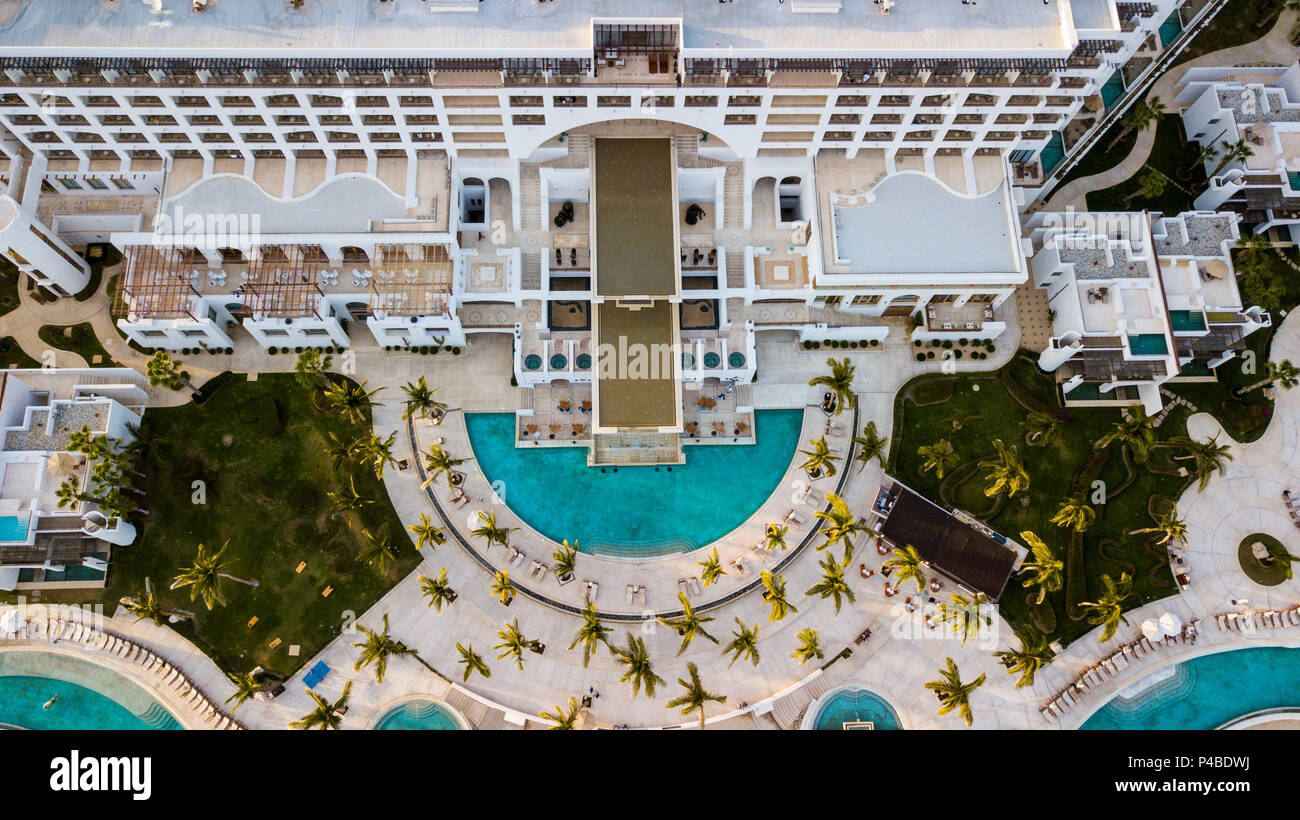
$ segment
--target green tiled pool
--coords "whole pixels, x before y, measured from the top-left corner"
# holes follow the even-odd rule
[[[1125,87],[1121,71],[1116,70],[1102,87],[1100,91],[1105,108],[1109,110],[1113,105],[1124,93]]]
[[[1167,343],[1164,334],[1130,334],[1128,338],[1130,350],[1135,355],[1164,355],[1168,353]]]
[[[1201,331],[1206,329],[1205,317],[1201,311],[1177,310],[1171,310],[1169,314],[1172,326],[1175,331]]]

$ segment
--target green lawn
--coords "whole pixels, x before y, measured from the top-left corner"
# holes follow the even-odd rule
[[[1218,50],[1252,42],[1264,36],[1273,26],[1284,5],[1284,0],[1229,0],[1225,7],[1218,12],[1209,27],[1196,36],[1178,58],[1177,65]]]
[[[1141,169],[1130,178],[1113,187],[1089,193],[1086,198],[1089,209],[1096,211],[1139,211],[1145,209],[1175,215],[1193,207],[1193,200],[1206,188],[1204,169],[1196,161],[1196,146],[1184,139],[1181,117],[1169,113],[1158,123],[1153,147],[1144,167],[1153,167],[1166,176],[1165,190],[1158,196],[1150,197],[1140,192],[1138,176],[1142,173]]]
[[[1148,503],[1154,498],[1176,499],[1187,482],[1170,471],[1169,448],[1161,448],[1152,459],[1152,468],[1128,464],[1118,445],[1096,452],[1093,444],[1122,418],[1117,408],[1062,408],[1052,378],[1039,370],[1031,358],[1023,353],[997,373],[954,376],[924,376],[905,387],[896,399],[890,472],[920,492],[946,506],[963,508],[1014,539],[1024,530],[1036,532],[1067,564],[1067,586],[1047,598],[1052,611],[1040,613],[1038,619],[1052,639],[1068,643],[1091,629],[1077,604],[1099,594],[1101,575],[1133,575],[1135,595],[1126,603],[1131,608],[1175,593],[1175,586],[1162,550],[1149,546],[1150,535],[1128,536],[1128,531],[1151,525]],[[983,495],[984,473],[975,462],[995,454],[992,439],[1017,445],[1032,484],[1007,502],[992,503]],[[1104,482],[1111,499],[1097,508],[1097,521],[1075,544],[1067,531],[1049,522],[1059,502],[1079,487],[1090,487],[1094,478]],[[1062,438],[1046,447],[1028,447],[1019,424],[1029,411],[1025,404],[1065,415]],[[951,442],[962,463],[941,482],[933,473],[921,474],[917,448],[943,438]],[[1001,612],[1015,624],[1032,623],[1029,606],[1018,579],[1010,580],[1000,602]],[[912,400],[919,385],[943,380],[952,384],[951,400],[921,405]],[[1185,433],[1186,411],[1172,411],[1157,432],[1161,441]],[[950,419],[957,409],[979,415],[955,431]],[[925,395],[941,395],[942,391],[926,388]]]
[[[112,267],[120,263],[122,258],[120,252],[115,247],[108,243],[97,243],[89,246],[84,256],[90,267],[91,275],[85,288],[75,296],[77,301],[87,301],[98,293],[105,268]]]
[[[297,385],[291,375],[262,375],[255,383],[234,376],[202,405],[148,409],[143,434],[156,441],[144,462],[147,515],[136,543],[115,553],[104,603],[111,612],[120,596],[136,593],[148,576],[167,605],[198,612],[197,623],[179,628],[227,670],[246,671],[257,665],[284,676],[291,673],[338,634],[350,616],[360,615],[420,561],[380,482],[372,474],[353,467],[358,491],[375,502],[364,510],[361,521],[329,518],[327,493],[345,486],[349,470],[335,470],[321,451],[328,431],[350,442],[370,429],[316,408],[311,393]],[[184,590],[166,590],[178,570],[192,560],[199,542],[213,548],[228,540],[232,575],[259,580],[257,589],[229,581],[225,586],[229,604],[208,612]],[[362,542],[361,526],[374,530],[387,523],[403,559],[385,575],[354,561]],[[206,486],[206,504],[194,504],[195,481]],[[287,655],[291,644],[302,646],[298,658]],[[300,575],[294,571],[300,561],[308,565]],[[328,599],[321,592],[330,585],[335,589]],[[246,625],[253,616],[260,620],[252,629]],[[277,637],[282,641],[276,649],[268,648]]]
[[[0,315],[5,315],[19,306],[19,288],[20,273],[15,265],[6,258],[0,257]]]
[[[1100,137],[1084,157],[1064,176],[1057,182],[1052,194],[1072,180],[1100,173],[1109,170],[1128,156],[1136,142],[1137,132],[1130,132],[1124,136],[1110,149],[1111,144],[1125,127],[1118,119]]]
[[[66,326],[46,325],[39,329],[38,336],[45,342],[53,347],[73,352],[81,356],[90,367],[114,367],[119,366],[106,351],[98,338],[91,324],[83,322],[75,325]],[[98,362],[94,359],[100,357]]]
[[[14,337],[6,336],[0,339],[0,369],[23,368],[36,368],[41,366],[40,362],[34,359],[23,350]]]

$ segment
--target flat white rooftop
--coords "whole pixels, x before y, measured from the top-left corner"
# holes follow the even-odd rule
[[[357,176],[336,177],[305,197],[288,201],[269,196],[254,182],[246,178],[230,176],[217,176],[198,183],[166,202],[162,211],[176,218],[177,214],[233,218],[258,216],[260,232],[269,234],[362,233],[370,231],[370,222],[405,218],[406,214],[405,202],[381,183],[373,179]]]
[[[959,196],[929,176],[918,173],[899,173],[884,180],[872,192],[875,200],[859,206],[836,205],[833,210],[837,257],[848,262],[852,274],[1006,273],[1020,270],[1018,249],[1005,187],[1001,185],[988,194],[975,197]]]
[[[544,56],[585,56],[592,50],[592,19],[629,22],[683,20],[683,46],[699,56],[799,56],[813,51],[844,55],[924,57],[1064,57],[1077,41],[1069,0],[981,0],[975,5],[964,5],[958,0],[896,0],[889,15],[871,0],[844,0],[837,14],[794,13],[791,2],[756,0],[723,3],[711,0],[483,0],[474,12],[433,14],[421,0],[398,0],[390,10],[368,0],[310,0],[305,11],[291,11],[284,0],[222,0],[203,14],[191,12],[191,0],[161,0],[161,14],[138,0],[123,0],[112,10],[97,0],[28,0],[0,31],[0,57],[49,53],[64,56],[284,56],[290,51],[303,56],[396,56],[427,57],[449,52],[459,56],[501,56],[513,52]],[[1089,24],[1102,19],[1095,7],[1110,0],[1076,0]]]

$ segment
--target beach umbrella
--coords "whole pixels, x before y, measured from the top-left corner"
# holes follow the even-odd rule
[[[0,634],[10,635],[18,633],[26,624],[20,607],[11,607],[5,609],[0,615]]]
[[[1149,640],[1158,640],[1162,635],[1161,626],[1153,619],[1145,619],[1141,625],[1141,629],[1145,637]]]
[[[1174,636],[1180,634],[1182,629],[1182,621],[1178,616],[1170,612],[1167,612],[1159,618],[1159,625],[1165,635]]]
[[[60,452],[52,455],[47,459],[46,469],[51,475],[58,476],[68,475],[74,472],[78,464],[78,459],[71,454],[66,452]]]

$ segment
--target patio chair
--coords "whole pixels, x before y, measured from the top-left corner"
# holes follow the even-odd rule
[[[633,604],[634,597],[636,593],[636,588],[634,585],[628,584],[625,590],[625,605],[629,606]]]
[[[702,592],[699,580],[697,577],[692,576],[687,579],[688,584],[692,592],[696,596],[700,596]]]

